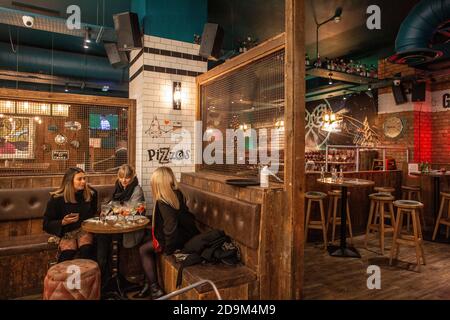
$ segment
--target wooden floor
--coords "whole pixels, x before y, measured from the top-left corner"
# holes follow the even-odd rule
[[[389,267],[389,260],[391,237],[387,237],[385,255],[381,256],[379,252],[378,241],[373,238],[369,243],[369,250],[364,249],[364,236],[354,238],[354,244],[361,254],[361,259],[331,257],[324,251],[321,243],[307,243],[305,250],[304,299],[309,300],[315,300],[322,299],[326,300],[363,299],[369,300],[378,299],[382,300],[397,299],[405,300],[416,299],[429,299],[450,300],[450,241],[442,242],[425,242],[424,247],[427,265],[421,267],[421,273],[418,272],[415,263],[415,250],[411,247],[405,247],[401,249],[398,263]],[[368,265],[378,265],[381,269],[381,290],[368,290],[367,285],[367,269]],[[41,300],[43,295],[37,295],[20,298],[22,299]]]
[[[415,263],[415,249],[411,247],[401,246],[399,261],[389,266],[390,245],[392,241],[392,237],[387,237],[386,242],[385,256],[381,256],[378,242],[373,235],[369,243],[368,250],[364,249],[364,235],[354,238],[354,244],[361,254],[361,259],[330,257],[323,249],[323,244],[317,243],[307,243],[305,250],[304,299],[311,300],[322,299],[326,300],[331,299],[335,300],[346,299],[364,299],[368,300],[377,299],[383,300],[396,299],[406,300],[413,299],[441,299],[450,300],[450,245],[449,241],[439,243],[425,241],[424,248],[427,265],[421,265],[421,272],[418,272]],[[368,265],[378,265],[381,270],[381,290],[368,290],[367,285],[367,269]]]

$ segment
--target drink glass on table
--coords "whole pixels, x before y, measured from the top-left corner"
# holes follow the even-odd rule
[[[112,209],[110,204],[102,204],[101,207],[100,220],[104,225],[106,222],[106,216],[110,213],[111,209]]]

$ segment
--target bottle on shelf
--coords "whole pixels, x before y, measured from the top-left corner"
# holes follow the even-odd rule
[[[311,63],[310,60],[309,56],[306,52],[305,59],[305,64],[306,66],[310,66]]]

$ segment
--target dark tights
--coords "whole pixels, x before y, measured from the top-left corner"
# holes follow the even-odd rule
[[[80,259],[93,259],[93,255],[92,250],[93,246],[89,244],[90,245],[84,245],[82,246],[78,249]],[[74,259],[76,255],[77,251],[77,250],[64,250],[60,252],[58,259],[58,263],[65,261]]]
[[[155,255],[153,244],[151,240],[150,241],[146,241],[139,249],[140,256],[142,265],[149,285],[151,285],[157,282],[156,267],[156,253]]]

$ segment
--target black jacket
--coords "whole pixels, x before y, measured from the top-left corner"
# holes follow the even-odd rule
[[[76,192],[76,197],[77,203],[66,203],[63,196],[58,197],[52,196],[48,202],[47,205],[43,220],[43,228],[47,233],[62,237],[67,232],[75,230],[81,227],[81,223],[85,220],[93,217],[97,212],[97,191],[93,189],[93,194],[90,202],[85,202],[83,195],[83,191]],[[79,218],[78,222],[68,225],[62,226],[62,221],[65,215],[70,213],[79,213]]]
[[[195,218],[189,211],[186,205],[184,197],[181,191],[175,190],[177,196],[180,203],[180,207],[178,210],[161,201],[157,201],[155,211],[155,236],[162,248],[164,253],[168,255],[172,254],[175,250],[183,248],[184,244],[199,232],[195,224]]]

